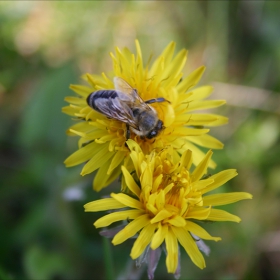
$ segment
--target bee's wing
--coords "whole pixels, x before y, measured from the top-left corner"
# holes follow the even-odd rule
[[[135,120],[133,113],[130,106],[129,107],[130,102],[125,102],[121,97],[125,98],[126,97],[120,94],[118,97],[112,98],[100,98],[95,100],[95,104],[98,109],[98,111],[110,118],[118,120],[125,123],[134,128],[137,130],[139,130],[138,124]]]
[[[125,102],[129,102],[133,103],[131,105],[135,107],[135,106],[144,108],[146,110],[151,110],[151,109],[143,100],[138,94],[136,89],[133,89],[126,81],[119,77],[114,77],[114,84],[115,88],[119,93],[120,98]]]
[[[114,78],[115,91],[117,92],[117,96],[107,96],[110,98],[99,98],[95,100],[95,105],[99,111],[108,117],[114,119],[121,121],[127,124],[137,130],[139,130],[139,127],[132,110],[136,108],[140,108],[143,110],[152,110],[150,106],[145,103],[138,94],[136,90],[132,88],[129,84],[119,77]]]

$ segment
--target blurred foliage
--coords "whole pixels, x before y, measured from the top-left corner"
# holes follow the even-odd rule
[[[154,57],[172,40],[177,41],[177,49],[187,48],[189,52],[186,74],[203,64],[208,67],[202,83],[215,83],[215,97],[228,100],[228,105],[216,111],[231,118],[228,126],[213,129],[212,133],[225,143],[224,150],[215,152],[214,157],[218,164],[216,172],[226,168],[237,168],[239,176],[223,187],[228,191],[246,191],[254,194],[254,199],[229,206],[227,209],[240,216],[243,220],[239,225],[227,223],[213,223],[205,226],[212,235],[223,237],[220,243],[208,243],[212,249],[210,257],[206,258],[207,268],[201,271],[193,265],[186,255],[182,253],[182,279],[280,279],[280,165],[279,125],[280,103],[280,42],[279,1],[235,1],[35,1],[0,1],[0,8],[0,209],[0,279],[110,279],[116,275],[125,275],[125,270],[134,269],[128,257],[132,241],[113,248],[107,241],[102,239],[92,224],[101,215],[84,213],[82,205],[104,194],[97,194],[91,190],[92,175],[80,177],[80,167],[67,169],[63,165],[64,159],[77,148],[76,139],[66,137],[65,131],[71,123],[69,117],[61,113],[61,107],[65,105],[64,97],[71,94],[68,84],[79,83],[81,73],[89,72],[98,74],[111,69],[110,51],[116,46],[134,48],[134,39],[139,38],[146,62],[152,52]],[[163,257],[156,273],[156,279],[174,279],[167,275]],[[145,271],[140,279],[146,279]]]

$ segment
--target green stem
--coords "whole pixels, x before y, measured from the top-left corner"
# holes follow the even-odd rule
[[[105,267],[106,279],[111,280],[115,279],[114,278],[114,272],[113,259],[111,245],[108,238],[104,237],[102,238],[103,242],[103,246],[104,256]]]

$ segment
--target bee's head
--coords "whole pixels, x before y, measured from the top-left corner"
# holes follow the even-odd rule
[[[159,119],[155,127],[148,133],[146,137],[149,139],[151,139],[157,136],[159,132],[163,129],[163,122],[160,120]]]

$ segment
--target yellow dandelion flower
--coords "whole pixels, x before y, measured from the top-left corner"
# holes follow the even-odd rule
[[[79,97],[68,97],[64,99],[71,104],[63,108],[63,112],[75,117],[78,122],[68,129],[68,134],[79,136],[79,149],[64,161],[67,167],[85,163],[80,175],[85,175],[98,170],[93,183],[94,190],[99,190],[106,186],[115,179],[121,172],[120,168],[122,164],[129,166],[129,150],[126,143],[128,133],[127,128],[135,125],[134,129],[130,130],[130,138],[140,145],[146,155],[155,149],[160,149],[170,144],[180,156],[187,149],[192,150],[194,164],[198,164],[205,154],[196,145],[213,149],[221,149],[224,145],[215,138],[208,135],[209,127],[222,125],[227,123],[227,118],[219,115],[199,112],[194,111],[217,107],[224,104],[225,100],[205,100],[213,90],[211,86],[204,86],[193,89],[199,81],[205,69],[204,65],[198,68],[188,76],[184,78],[182,72],[187,59],[187,51],[184,49],[174,56],[175,43],[171,42],[151,65],[144,66],[139,42],[136,40],[136,56],[126,48],[122,50],[116,47],[116,54],[110,53],[113,61],[113,75],[107,75],[103,72],[101,76],[88,74],[85,77],[90,86],[71,85],[71,89],[77,93]],[[99,90],[115,90],[114,77],[122,80],[135,90],[134,94],[138,95],[145,105],[137,115],[144,112],[143,108],[151,108],[161,122],[163,129],[154,137],[145,137],[136,133],[140,118],[136,120],[134,114],[136,110],[134,110],[130,122],[128,114],[120,111],[117,118],[114,110],[121,105],[110,104],[110,108],[106,108],[111,119],[93,109],[87,104],[87,99],[90,94]],[[215,167],[215,163],[210,160],[210,167]],[[131,108],[136,105],[130,102]],[[122,121],[125,114],[125,121]]]
[[[123,165],[122,170],[127,187],[126,193],[111,193],[110,197],[91,202],[85,205],[85,211],[90,212],[109,210],[117,210],[97,220],[94,224],[96,228],[109,226],[115,222],[124,221],[129,223],[115,235],[111,243],[117,245],[136,235],[137,237],[130,254],[132,259],[138,259],[148,247],[152,253],[163,245],[166,249],[166,265],[169,273],[174,273],[178,270],[179,254],[179,244],[183,247],[195,265],[202,269],[205,267],[205,260],[200,251],[201,247],[198,243],[200,239],[219,241],[220,237],[213,237],[196,222],[205,221],[225,221],[240,222],[240,218],[215,207],[236,202],[240,200],[253,198],[251,194],[243,192],[206,194],[211,191],[218,188],[238,174],[235,169],[224,170],[208,178],[204,176],[207,172],[212,154],[210,150],[191,173],[190,169],[192,164],[192,154],[190,150],[185,151],[177,163],[173,156],[173,147],[163,149],[161,152],[145,155],[137,143],[128,139],[127,143],[131,151],[131,158],[136,170],[131,174]]]

